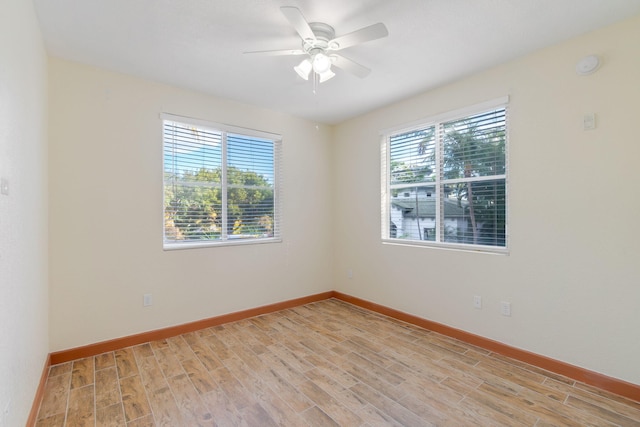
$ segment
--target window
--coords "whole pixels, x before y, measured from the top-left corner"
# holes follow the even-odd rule
[[[462,111],[441,116],[404,130],[385,132],[382,145],[382,237],[385,242],[500,252],[507,248],[507,113],[506,98]]]
[[[163,115],[164,217],[164,249],[172,249],[231,244],[258,243],[280,241],[279,188],[280,137],[276,135],[203,122],[169,115]]]

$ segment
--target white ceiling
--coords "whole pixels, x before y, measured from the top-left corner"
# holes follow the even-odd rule
[[[333,124],[578,35],[640,13],[640,0],[282,0],[34,0],[47,49],[51,55],[190,89],[307,118],[322,123]],[[298,77],[293,68],[302,57],[243,55],[244,50],[300,49],[300,38],[279,10],[281,6],[297,6],[309,21],[326,22],[334,27],[338,36],[378,22],[383,22],[389,30],[389,37],[342,50],[341,54],[372,69],[371,74],[362,80],[338,69],[334,78],[320,85],[318,93],[313,95],[311,83]]]

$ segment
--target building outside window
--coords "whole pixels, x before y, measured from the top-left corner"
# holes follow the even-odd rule
[[[426,120],[422,123],[402,130],[385,132],[382,145],[382,238],[385,242],[504,252],[507,248],[507,99]]]

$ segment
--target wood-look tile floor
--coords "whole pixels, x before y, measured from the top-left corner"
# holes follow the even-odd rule
[[[38,417],[38,426],[394,426],[640,426],[640,403],[623,398],[432,332],[385,317],[333,299],[307,305],[70,362],[51,367]]]

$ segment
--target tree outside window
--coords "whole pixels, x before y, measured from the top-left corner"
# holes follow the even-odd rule
[[[442,120],[407,131],[389,134],[385,139],[383,153],[386,157],[383,185],[384,203],[383,209],[390,227],[383,230],[383,239],[457,246],[506,248],[507,189],[506,134],[506,106],[501,106],[451,120]]]
[[[262,137],[233,133],[187,123],[165,120],[163,124],[164,137],[164,248],[188,247],[193,244],[221,244],[242,241],[265,241],[279,238],[277,170],[279,141]]]

